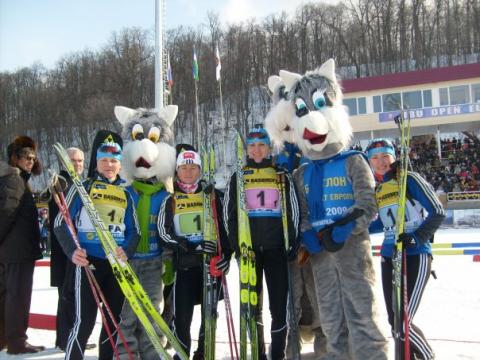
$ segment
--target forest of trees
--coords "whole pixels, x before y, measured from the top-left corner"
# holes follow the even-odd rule
[[[335,5],[318,2],[299,7],[294,14],[275,14],[262,19],[227,25],[214,13],[209,13],[204,25],[197,28],[181,27],[167,31],[167,47],[169,51],[174,83],[172,97],[180,111],[174,127],[181,140],[190,140],[195,106],[192,72],[192,47],[196,48],[200,72],[198,88],[201,126],[205,135],[212,127],[212,119],[218,118],[218,86],[215,80],[214,45],[219,44],[222,66],[222,86],[225,117],[228,128],[244,129],[253,123],[261,122],[271,103],[266,85],[268,76],[282,69],[301,73],[316,67],[329,58],[335,58],[340,76],[344,78],[355,78],[480,61],[480,2],[475,0],[345,0]],[[101,49],[79,52],[60,58],[54,68],[46,69],[40,64],[10,72],[0,73],[0,126],[1,130],[0,157],[4,157],[6,145],[17,134],[28,134],[41,143],[41,156],[47,167],[55,159],[48,145],[56,141],[88,149],[94,131],[101,128],[117,128],[113,113],[114,105],[152,108],[154,104],[154,31],[150,29],[129,28],[112,35]]]

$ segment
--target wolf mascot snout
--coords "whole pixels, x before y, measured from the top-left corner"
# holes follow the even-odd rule
[[[302,216],[302,242],[311,254],[310,260],[313,272],[321,325],[327,340],[327,352],[321,359],[352,359],[387,360],[387,343],[378,326],[373,287],[375,277],[372,261],[368,226],[376,211],[373,176],[366,160],[360,152],[347,150],[352,133],[346,109],[342,104],[343,93],[335,75],[334,60],[328,60],[319,68],[302,75],[280,70],[280,76],[288,92],[288,100],[292,106],[291,115],[295,141],[308,162],[297,169],[294,175],[298,190]]]
[[[142,285],[154,304],[160,305],[162,298],[162,281],[163,265],[172,272],[171,259],[165,256],[159,237],[157,223],[161,205],[168,194],[166,184],[174,176],[176,157],[176,152],[173,146],[173,134],[171,126],[175,119],[179,108],[174,105],[170,105],[156,112],[143,109],[131,109],[121,106],[116,106],[114,111],[118,120],[122,125],[122,135],[125,144],[123,152],[122,167],[122,175],[131,184],[126,188],[134,200],[141,232],[141,238],[134,256],[129,260]],[[146,359],[157,359],[158,355],[144,330],[129,305],[125,303],[122,312],[120,325],[129,347],[135,358]],[[117,347],[121,359],[128,359],[128,354],[123,343],[118,342]],[[173,275],[165,273],[163,279],[168,278],[172,279]]]

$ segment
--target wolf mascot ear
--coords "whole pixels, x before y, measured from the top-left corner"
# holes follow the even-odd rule
[[[297,82],[301,80],[302,76],[299,74],[291,72],[284,70],[280,70],[279,74],[281,79],[284,83],[286,87],[287,91],[290,91]]]
[[[268,78],[268,87],[269,89],[272,94],[271,98],[274,105],[278,104],[282,99],[286,100],[288,93],[286,87],[280,76],[276,75],[273,75]]]
[[[333,59],[329,59],[313,72],[317,73],[319,75],[324,77],[333,82],[336,82],[335,69],[335,63]]]
[[[164,120],[166,121],[168,126],[171,126],[176,118],[176,117],[178,113],[178,106],[176,105],[169,105],[164,108],[163,108],[159,111],[162,111],[164,116]]]
[[[122,126],[124,126],[128,121],[130,119],[134,117],[138,114],[138,111],[124,106],[115,106],[114,109],[114,113],[116,117]]]
[[[280,86],[283,85],[280,76],[276,75],[273,75],[268,78],[268,86],[269,90],[273,93],[275,93],[276,88],[280,85]]]

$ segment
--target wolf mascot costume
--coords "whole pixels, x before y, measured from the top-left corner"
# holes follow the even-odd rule
[[[176,152],[173,146],[173,133],[170,128],[176,117],[179,108],[174,105],[170,105],[157,112],[141,109],[135,110],[120,106],[115,106],[115,114],[118,120],[122,125],[122,136],[125,142],[122,164],[122,176],[131,184],[127,188],[135,202],[141,233],[141,239],[134,255],[130,262],[140,281],[154,304],[160,305],[162,297],[162,250],[159,239],[157,227],[157,219],[161,203],[167,195],[166,184],[174,176],[176,157]],[[120,325],[130,349],[137,359],[158,359],[158,355],[140,323],[128,304],[125,302],[122,312]],[[124,346],[121,342],[117,343],[121,359],[128,359],[128,355]]]
[[[342,103],[342,92],[335,75],[334,61],[330,59],[319,68],[302,76],[280,70],[280,76],[288,91],[288,99],[291,105],[292,123],[296,143],[304,155],[310,160],[298,169],[294,175],[298,190],[302,216],[302,242],[311,254],[310,258],[314,279],[321,325],[327,341],[327,352],[321,359],[387,360],[387,342],[376,321],[377,316],[373,289],[375,278],[372,260],[368,226],[376,211],[373,175],[362,153],[347,150],[352,134],[347,112]]]
[[[294,314],[289,314],[289,329],[299,328],[302,341],[309,342],[314,336],[314,348],[315,354],[319,359],[326,351],[326,343],[319,319],[312,269],[308,256],[308,251],[302,246],[296,260],[289,263],[289,269],[291,278]],[[275,154],[275,163],[279,166],[284,168],[291,173],[306,159],[302,157],[300,150],[295,144],[294,130],[292,125],[293,119],[293,105],[288,99],[288,94],[281,78],[277,75],[271,75],[268,80],[268,87],[272,94],[272,106],[265,119],[265,127],[272,141]],[[298,345],[298,332],[290,330],[288,335],[287,350],[287,359],[295,359]]]

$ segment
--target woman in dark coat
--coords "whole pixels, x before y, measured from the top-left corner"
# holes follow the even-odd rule
[[[40,174],[41,166],[36,156],[36,145],[31,138],[23,136],[17,138],[7,147],[8,163],[0,162],[0,350],[7,346],[8,354],[34,353],[44,350],[44,346],[32,346],[26,341],[27,337],[28,320],[32,291],[35,260],[42,258],[40,247],[40,236],[37,210],[28,181],[32,174]]]

